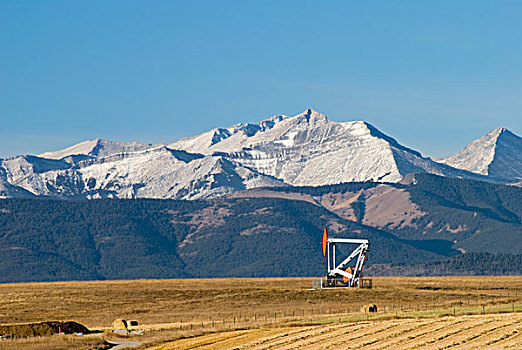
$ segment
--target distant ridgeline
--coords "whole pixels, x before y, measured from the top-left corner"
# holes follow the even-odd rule
[[[477,181],[452,179],[425,174],[415,174],[398,183],[353,183],[316,187],[292,187],[249,190],[210,200],[101,199],[97,200],[0,199],[0,282],[109,279],[208,277],[317,276],[325,274],[320,245],[323,226],[328,227],[333,236],[366,238],[370,240],[370,251],[366,274],[395,275],[439,275],[522,274],[522,189],[514,186],[496,185]]]
[[[168,144],[157,145],[96,139],[82,142],[61,150],[36,155],[22,155],[0,160],[0,198],[30,198],[41,197],[59,199],[144,198],[167,199],[207,199],[220,197],[253,188],[300,186],[320,186],[351,182],[373,181],[383,183],[397,183],[402,181],[405,175],[413,173],[429,173],[457,179],[467,179],[498,184],[522,184],[522,138],[504,128],[498,128],[469,144],[456,154],[438,162],[422,156],[420,152],[404,146],[365,121],[335,122],[314,110],[308,109],[295,116],[276,115],[256,124],[237,124],[227,128],[218,128]]]

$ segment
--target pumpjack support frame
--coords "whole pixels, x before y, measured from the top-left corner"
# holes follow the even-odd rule
[[[327,266],[328,272],[327,276],[326,287],[334,287],[338,286],[347,287],[360,287],[360,281],[364,263],[366,259],[366,255],[369,250],[369,241],[365,239],[330,238],[326,239]],[[353,250],[349,256],[336,265],[336,244],[358,244],[358,246]],[[354,258],[357,258],[354,268],[345,268]]]

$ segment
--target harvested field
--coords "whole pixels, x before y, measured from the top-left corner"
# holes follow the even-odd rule
[[[425,318],[398,319],[352,322],[341,322],[334,324],[299,327],[282,327],[267,329],[239,330],[216,333],[176,341],[148,348],[152,350],[225,349],[247,349],[260,350],[277,349],[281,350],[304,349],[376,349],[473,349],[522,349],[522,312],[508,315],[499,314],[493,315],[446,317],[434,319]]]
[[[92,330],[108,330],[115,319],[139,320],[139,329],[146,330],[144,335],[129,338],[143,342],[142,347],[167,346],[174,349],[189,347],[263,349],[267,347],[280,349],[307,348],[349,348],[356,345],[364,348],[381,349],[402,347],[413,348],[461,347],[486,346],[493,348],[520,347],[522,300],[522,277],[442,277],[414,278],[382,277],[373,279],[374,288],[369,290],[310,290],[312,278],[212,279],[111,281],[0,284],[0,325],[54,321],[77,321]],[[17,348],[40,349],[50,349],[53,342],[63,343],[64,338],[45,337],[40,341],[25,339],[26,344]],[[98,338],[72,339],[68,348],[90,349],[103,347],[100,334]],[[23,340],[8,343],[0,341],[0,349],[16,348]],[[378,313],[364,313],[364,305],[378,305]],[[106,331],[105,338],[115,338],[114,334]]]
[[[114,320],[119,318],[140,320],[140,324],[152,324],[197,322],[213,320],[217,321],[250,318],[264,319],[265,315],[272,317],[275,312],[277,318],[295,316],[313,316],[330,314],[359,312],[361,307],[368,304],[376,304],[379,311],[414,311],[482,307],[518,303],[522,298],[522,277],[435,277],[423,278],[380,277],[373,279],[374,288],[370,290],[357,289],[309,290],[312,284],[312,278],[204,279],[65,282],[0,284],[0,324],[73,320],[86,326],[90,329],[109,328]]]

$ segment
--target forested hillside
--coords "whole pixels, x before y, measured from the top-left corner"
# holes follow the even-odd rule
[[[0,281],[23,281],[81,279],[159,278],[237,276],[310,276],[324,273],[320,245],[322,226],[335,224],[337,235],[356,235],[369,238],[373,246],[372,260],[378,262],[399,262],[406,259],[416,262],[439,258],[437,254],[422,250],[383,232],[341,219],[322,208],[306,202],[277,199],[227,199],[212,201],[120,200],[65,201],[8,199],[0,201],[0,248],[3,259],[0,269]]]
[[[253,276],[319,276],[325,273],[320,246],[322,227],[328,227],[332,236],[369,238],[371,244],[367,272],[378,274],[520,274],[521,230],[521,189],[514,187],[493,185],[464,180],[454,180],[428,175],[416,175],[403,184],[354,183],[319,187],[292,188],[264,191],[247,191],[240,196],[198,201],[136,199],[132,200],[111,199],[72,201],[40,199],[0,199],[0,282],[65,280]],[[398,206],[400,211],[388,211]]]
[[[299,193],[308,196],[319,205],[324,206],[338,215],[390,233],[402,239],[416,241],[429,241],[431,247],[446,255],[451,255],[452,250],[457,249],[462,252],[484,252],[518,254],[522,252],[522,188],[514,186],[498,185],[472,180],[445,178],[433,174],[409,174],[400,184],[386,184],[369,182],[361,183],[352,183],[315,187],[268,188],[264,196]],[[446,242],[438,248],[431,245],[434,239]]]
[[[431,276],[464,275],[468,276],[485,275],[522,275],[522,254],[503,254],[481,253],[468,253],[441,260],[422,263],[410,264],[373,264],[367,272],[372,275],[393,276]]]

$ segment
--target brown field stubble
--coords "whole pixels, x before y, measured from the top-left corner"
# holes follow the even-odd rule
[[[388,318],[373,322],[390,323],[390,334],[408,334],[420,326],[418,332],[438,326],[417,320],[431,310],[444,310],[450,315],[455,308],[459,314],[465,314],[467,310],[493,310],[496,304],[505,306],[521,304],[522,290],[522,277],[421,277],[417,278],[379,277],[373,279],[374,288],[370,290],[310,290],[312,278],[209,279],[107,281],[0,284],[0,324],[28,322],[72,320],[83,324],[92,329],[108,328],[114,319],[121,318],[138,320],[152,337],[150,344],[168,340],[201,335],[208,333],[226,335],[227,331],[242,328],[246,339],[264,337],[274,337],[283,339],[278,327],[292,327],[283,332],[300,332],[310,326],[310,332],[317,328],[327,339],[334,338],[343,344],[349,340],[336,334],[343,334],[342,327],[338,330],[331,324],[339,321],[353,323],[354,329],[367,322],[360,310],[366,304],[376,304],[380,313],[386,312]],[[493,329],[485,328],[479,330],[491,332],[491,338],[520,339],[518,318],[513,325]],[[453,341],[474,344],[473,334],[464,334]],[[392,336],[384,330],[380,334],[392,343],[401,337]],[[390,320],[391,316],[404,314],[410,312],[409,318]],[[369,337],[364,344],[366,348],[374,345]],[[428,334],[422,337],[429,344]],[[331,331],[320,327],[334,327]],[[323,317],[325,324],[321,325]]]
[[[522,349],[522,313],[514,313],[507,315],[494,314],[450,317],[432,319],[414,318],[351,322],[303,327],[285,327],[244,330],[234,330],[188,338],[149,347],[148,350],[231,349],[265,350],[272,349],[284,350],[369,349],[405,349]]]

